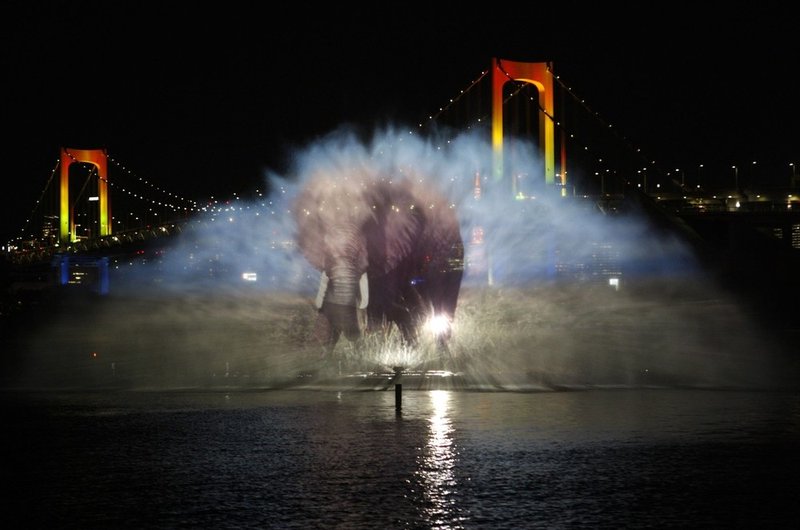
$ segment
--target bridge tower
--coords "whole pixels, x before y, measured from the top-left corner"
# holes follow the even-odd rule
[[[69,191],[69,168],[72,163],[86,163],[93,164],[97,170],[98,182],[99,216],[100,221],[99,236],[106,236],[111,234],[110,213],[108,190],[108,172],[107,153],[105,149],[77,149],[62,147],[60,159],[60,243],[64,245],[77,241],[77,235],[75,229],[75,220],[73,216],[74,204],[70,204]]]
[[[539,136],[540,148],[545,164],[544,172],[546,185],[551,186],[555,185],[555,153],[553,80],[551,71],[552,65],[546,62],[519,62],[495,58],[492,67],[492,135],[494,178],[496,182],[504,179],[503,141],[503,86],[510,81],[520,81],[532,84],[539,90]],[[564,168],[561,169],[561,194],[565,193],[566,178]],[[512,193],[516,195],[516,179],[512,179]]]

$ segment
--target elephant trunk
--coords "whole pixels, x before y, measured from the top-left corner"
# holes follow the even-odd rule
[[[354,265],[346,262],[337,262],[323,273],[320,289],[321,305],[321,313],[330,325],[330,334],[325,342],[332,346],[336,341],[339,333],[343,333],[351,341],[358,339],[360,335],[358,320],[357,308],[364,308],[367,300],[366,279],[357,269]]]
[[[329,282],[325,298],[326,302],[340,305],[356,307],[358,299],[360,273],[355,268],[353,265],[345,263],[338,263],[333,265],[328,272]]]

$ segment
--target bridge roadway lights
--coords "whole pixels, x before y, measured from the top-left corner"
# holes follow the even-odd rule
[[[96,269],[96,276],[92,290],[98,294],[105,295],[109,293],[109,261],[108,257],[99,257],[79,256],[60,254],[56,254],[51,261],[53,268],[57,269],[58,283],[61,287],[70,284],[71,275],[70,272],[76,268],[92,268]]]

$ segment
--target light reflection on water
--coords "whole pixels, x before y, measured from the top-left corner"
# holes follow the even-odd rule
[[[4,442],[11,456],[5,479],[12,485],[1,520],[17,527],[190,528],[565,528],[787,526],[800,516],[795,493],[800,490],[800,465],[794,457],[800,440],[800,397],[797,393],[658,389],[551,392],[405,391],[400,415],[390,391],[145,392],[3,394]]]
[[[454,520],[455,506],[456,500],[453,495],[454,491],[458,489],[458,483],[454,471],[457,461],[457,452],[453,435],[453,428],[448,409],[451,395],[449,391],[438,390],[429,392],[431,403],[431,415],[429,423],[429,435],[425,452],[421,457],[419,474],[425,489],[425,497],[430,506],[425,509],[425,518],[435,526],[449,527],[448,523]]]

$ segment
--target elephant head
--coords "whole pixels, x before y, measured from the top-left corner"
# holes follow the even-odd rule
[[[381,178],[368,174],[361,175],[329,173],[312,179],[303,187],[296,199],[293,210],[297,227],[296,239],[298,246],[309,263],[322,273],[318,298],[320,339],[332,350],[341,334],[353,341],[361,335],[357,309],[366,308],[368,331],[396,323],[406,341],[415,343],[421,323],[434,314],[453,319],[463,272],[463,248],[458,221],[454,210],[429,182],[408,178]]]

